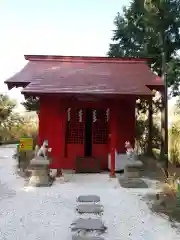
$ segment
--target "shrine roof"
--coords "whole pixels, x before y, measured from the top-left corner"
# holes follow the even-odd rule
[[[9,88],[21,86],[25,88],[21,91],[25,94],[33,95],[53,93],[57,93],[61,94],[66,93],[103,94],[122,94],[145,95],[150,95],[152,94],[150,89],[154,88],[159,89],[163,88],[164,85],[162,79],[151,71],[146,63],[149,59],[125,58],[92,57],[79,57],[57,56],[35,55],[25,55],[25,59],[29,61],[22,70],[10,78],[5,81]]]

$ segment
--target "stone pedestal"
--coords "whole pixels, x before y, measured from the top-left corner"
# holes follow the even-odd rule
[[[139,178],[140,176],[139,172],[143,165],[140,161],[135,161],[131,163],[126,166],[124,170],[124,177],[127,178]]]
[[[52,181],[52,180],[49,174],[49,170],[48,165],[49,167],[49,161],[44,159],[45,158],[37,157],[36,158],[31,160],[31,164],[32,172],[31,176],[29,180],[29,185],[34,186],[38,186],[36,187],[43,186],[47,186],[51,185]]]
[[[126,188],[148,188],[148,186],[141,178],[141,172],[143,168],[143,163],[140,161],[133,161],[133,162],[127,165],[124,170],[124,176],[123,176],[119,178],[119,182],[121,186],[121,187]]]

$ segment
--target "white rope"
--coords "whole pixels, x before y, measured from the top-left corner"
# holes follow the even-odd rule
[[[69,123],[71,119],[71,108],[68,108],[67,113],[67,119]]]
[[[97,111],[95,110],[93,110],[93,123],[97,121]]]
[[[82,122],[83,116],[83,110],[81,110],[83,109],[79,110],[79,122]]]

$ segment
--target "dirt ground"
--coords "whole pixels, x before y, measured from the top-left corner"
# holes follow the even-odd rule
[[[154,191],[154,181],[148,180],[147,177],[148,188],[144,189],[140,188],[132,189],[126,189],[120,186],[117,178],[109,178],[109,173],[95,174],[76,174],[67,182],[62,183],[58,178],[50,188],[35,188],[25,186],[24,179],[15,174],[15,160],[11,158],[14,152],[14,147],[0,147],[0,224],[1,228],[0,233],[0,239],[15,240],[13,239],[26,240],[38,239],[41,240],[55,240],[59,239],[68,240],[72,239],[71,225],[73,221],[80,217],[76,210],[77,205],[76,198],[81,195],[85,195],[94,194],[99,196],[105,212],[100,217],[108,228],[102,237],[106,240],[160,240],[165,238],[169,240],[180,240],[180,234],[176,229],[172,227],[170,222],[166,219],[153,213],[147,205],[147,201],[142,201],[141,198],[146,194]],[[84,218],[90,218],[87,214]]]
[[[157,160],[148,158],[147,159],[143,159],[144,165],[144,169],[142,172],[142,176],[145,176],[151,179],[158,180],[159,182],[158,186],[157,187],[159,190],[160,194],[147,194],[145,198],[149,202],[148,204],[151,210],[156,213],[161,214],[159,215],[164,214],[171,222],[176,221],[180,222],[180,201],[178,201],[177,192],[173,192],[175,191],[166,187],[165,182],[169,182],[171,187],[171,185],[170,181],[166,179],[165,175],[162,169],[157,162]],[[169,164],[169,170],[168,168],[169,176],[173,176],[176,172],[176,177],[180,177],[180,168],[177,168],[175,165]]]

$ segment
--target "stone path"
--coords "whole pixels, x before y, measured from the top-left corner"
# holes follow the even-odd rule
[[[80,218],[76,220],[72,225],[73,225],[72,230],[72,231],[83,230],[89,231],[93,230],[102,231],[106,228],[105,227],[102,221],[103,220],[90,218],[88,219],[82,219]]]
[[[79,204],[76,209],[78,213],[82,214],[84,213],[88,213],[101,214],[104,210],[103,211],[103,206],[99,204]]]
[[[106,231],[107,227],[104,224],[101,219],[93,218],[79,218],[71,224],[71,231],[75,231],[78,233],[93,231],[97,231],[96,232],[101,234]],[[97,202],[100,202],[100,197],[96,195],[84,195],[77,197],[77,202],[81,202],[81,204],[77,205],[76,210],[78,213],[82,214],[86,214],[90,213],[95,215],[98,214],[102,214],[102,213],[104,210],[102,205],[101,204],[97,204]],[[99,236],[91,236],[79,235],[75,235],[77,236],[72,236],[72,240],[104,240],[104,238]]]

